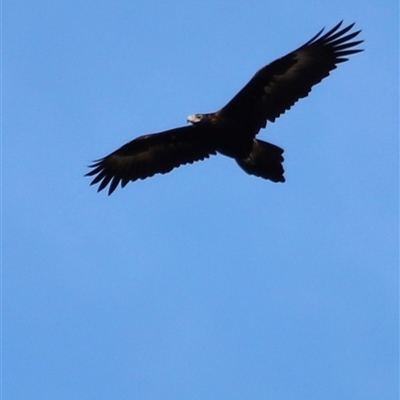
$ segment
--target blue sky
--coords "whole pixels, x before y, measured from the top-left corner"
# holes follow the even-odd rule
[[[396,399],[398,384],[398,1],[271,1],[16,1],[3,3],[3,77],[2,160],[3,396],[8,399],[336,399]],[[343,19],[361,29],[365,51],[339,67],[303,100],[259,135],[285,149],[286,184],[276,184],[246,175],[232,160],[220,156],[120,188],[110,197],[96,191],[84,176],[91,161],[105,155],[137,136],[184,125],[188,114],[218,110],[250,79],[257,69],[303,44],[324,26],[329,28]]]

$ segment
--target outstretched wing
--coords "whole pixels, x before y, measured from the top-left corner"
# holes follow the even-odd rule
[[[85,176],[95,176],[90,185],[99,183],[98,191],[102,190],[109,184],[109,196],[116,188],[120,182],[123,188],[129,181],[133,181],[150,177],[157,173],[168,173],[174,168],[184,164],[191,163],[207,158],[212,154],[217,154],[210,141],[206,130],[191,126],[186,126],[159,133],[139,137],[128,143],[109,155],[95,162],[89,166],[92,170]]]
[[[363,50],[354,48],[363,41],[352,41],[361,31],[349,33],[354,23],[340,30],[341,22],[322,36],[323,29],[310,40],[298,49],[260,69],[242,90],[223,108],[218,112],[221,117],[232,119],[248,127],[255,134],[266,125],[267,120],[272,122],[292,106],[298,100],[307,96],[313,86],[329,75],[330,71],[336,68],[338,64],[348,60],[347,56]]]

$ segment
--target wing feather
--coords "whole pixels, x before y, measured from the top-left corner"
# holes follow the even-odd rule
[[[360,32],[347,33],[353,28],[354,23],[340,30],[341,22],[324,34],[322,30],[305,44],[294,51],[260,69],[248,83],[226,106],[219,111],[221,117],[233,119],[252,130],[253,135],[266,126],[267,121],[273,122],[301,98],[307,97],[313,86],[322,81],[340,63],[348,60],[347,56],[363,51],[355,47],[364,41],[352,41]]]
[[[98,192],[109,186],[108,194],[111,194],[118,186],[121,182],[121,187],[125,187],[128,182],[150,177],[157,173],[165,174],[169,172],[174,168],[184,164],[191,163],[207,158],[211,155],[216,153],[207,131],[193,126],[186,126],[167,131],[139,137],[128,143],[102,159],[96,160],[93,164],[88,167],[93,169],[85,175],[88,176],[95,176],[90,185],[99,183]]]

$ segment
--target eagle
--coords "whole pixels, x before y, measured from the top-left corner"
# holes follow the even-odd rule
[[[179,166],[208,158],[219,153],[234,159],[246,173],[274,182],[284,182],[283,149],[275,145],[256,138],[260,130],[291,108],[298,100],[307,96],[313,87],[329,75],[339,64],[348,60],[347,56],[363,51],[357,47],[363,40],[353,40],[362,30],[352,31],[354,23],[343,28],[342,21],[327,32],[320,31],[301,47],[261,68],[239,92],[222,108],[218,112],[190,115],[187,119],[188,125],[157,133],[143,135],[129,142],[105,157],[95,161],[88,167],[92,169],[84,176],[95,176],[90,185],[99,184],[98,192],[109,186],[108,194],[113,193],[120,183],[122,188],[132,181],[148,178],[158,173],[164,174]]]

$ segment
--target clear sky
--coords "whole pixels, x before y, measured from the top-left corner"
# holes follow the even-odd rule
[[[3,3],[3,90],[2,95],[3,211],[2,268],[3,286],[3,399],[138,399],[142,400],[261,399],[385,400],[398,398],[398,1],[393,0],[215,1],[94,1],[16,0]],[[342,19],[362,30],[365,51],[340,66],[305,99],[260,133],[260,137],[285,148],[286,184],[275,184],[246,174],[230,159],[220,156],[119,188],[111,197],[89,185],[87,165],[139,135],[185,125],[188,114],[219,110],[251,77],[257,69],[303,44],[324,26],[330,28]]]

